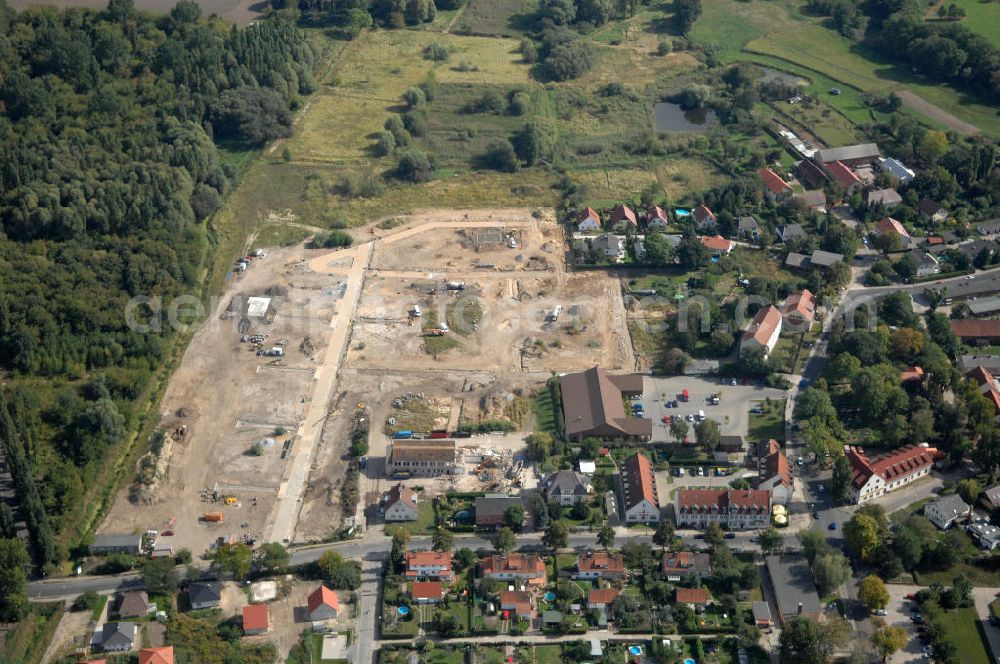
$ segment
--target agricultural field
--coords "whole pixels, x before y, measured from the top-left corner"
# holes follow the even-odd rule
[[[507,37],[522,34],[536,11],[537,5],[536,0],[470,0],[461,12],[451,29],[453,33],[483,36],[496,36]]]
[[[985,37],[996,47],[1000,48],[1000,8],[994,0],[954,0],[954,4],[966,10],[966,17],[961,23],[964,27]],[[927,17],[936,17],[936,12],[941,5],[951,5],[953,0],[949,0],[943,3],[937,2],[928,9]]]

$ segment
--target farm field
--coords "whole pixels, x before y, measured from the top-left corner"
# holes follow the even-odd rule
[[[1000,6],[989,0],[954,0],[954,3],[966,11],[966,17],[961,23],[964,27],[985,37],[996,47],[1000,48]],[[927,17],[936,17],[936,12],[941,3],[936,3],[928,9]],[[953,0],[948,0],[944,5],[950,5]]]

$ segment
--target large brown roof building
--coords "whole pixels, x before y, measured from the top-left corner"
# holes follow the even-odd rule
[[[730,530],[737,530],[768,527],[770,517],[771,497],[767,490],[705,489],[682,489],[677,492],[675,499],[675,518],[677,526],[681,528],[706,528],[712,522],[727,526]]]
[[[660,521],[660,507],[652,465],[648,458],[640,453],[636,453],[625,461],[622,467],[621,476],[624,503],[625,521],[629,523],[647,523]]]
[[[456,469],[456,445],[454,440],[433,439],[435,440],[393,440],[387,455],[386,466],[387,473],[391,476],[397,475],[404,476],[421,476],[425,477],[443,475],[452,472]]]
[[[642,375],[637,374],[613,375],[595,366],[583,372],[567,374],[560,378],[560,384],[566,433],[567,437],[576,440],[593,437],[609,440],[648,440],[652,434],[652,420],[642,417],[634,417],[625,412],[623,398],[641,394],[643,389]]]
[[[936,449],[915,445],[908,445],[872,459],[867,456],[862,448],[846,445],[844,451],[852,470],[851,499],[859,505],[910,483],[930,473]]]

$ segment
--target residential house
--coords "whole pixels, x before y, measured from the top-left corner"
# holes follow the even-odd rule
[[[570,506],[580,502],[587,502],[591,489],[591,484],[587,475],[570,470],[559,470],[545,479],[542,486],[542,490],[548,502],[566,506]]]
[[[785,265],[792,269],[799,270],[807,270],[811,265],[809,256],[795,252],[789,252],[785,261]]]
[[[957,365],[962,373],[967,375],[976,368],[981,366],[991,373],[1000,373],[1000,356],[993,355],[971,354],[966,354],[958,356]]]
[[[786,455],[780,450],[765,457],[761,462],[763,469],[759,476],[757,488],[770,492],[772,504],[788,505],[791,500],[793,491],[793,479],[791,471]]]
[[[760,226],[758,221],[751,215],[739,217],[737,221],[737,233],[735,239],[753,242],[757,242],[760,237]]]
[[[635,232],[638,227],[636,215],[632,209],[625,205],[621,204],[612,210],[611,217],[611,225],[613,230],[617,232]]]
[[[811,328],[815,318],[817,304],[815,296],[807,288],[803,290],[791,293],[787,296],[782,310],[783,324],[791,326],[795,331],[806,332]]]
[[[647,210],[646,219],[646,225],[648,230],[665,230],[668,226],[670,222],[668,215],[661,207],[654,205]]]
[[[827,200],[825,192],[819,189],[815,189],[796,194],[792,197],[798,201],[805,207],[810,210],[824,210],[826,206]]]
[[[707,590],[703,588],[681,588],[679,587],[675,589],[675,603],[679,605],[686,605],[692,608],[699,604],[703,605],[708,603],[709,596]]]
[[[436,604],[441,602],[444,597],[444,588],[441,581],[416,581],[412,583],[412,596],[415,602],[419,604]]]
[[[814,188],[821,188],[829,177],[824,170],[811,160],[805,159],[794,164],[793,171],[802,183]]]
[[[404,558],[405,564],[405,576],[409,579],[439,579],[448,580],[453,578],[452,563],[452,553],[435,551],[407,551]]]
[[[775,439],[769,439],[771,440],[758,442],[755,452],[758,466],[758,474],[761,475],[765,472],[765,460],[771,455],[781,450],[780,444]]]
[[[588,207],[577,215],[575,224],[578,232],[584,232],[601,231],[602,225],[600,215],[593,209]]]
[[[980,547],[987,550],[995,550],[1000,544],[1000,528],[987,523],[973,523],[968,526],[967,530]]]
[[[985,320],[969,319],[957,319],[950,321],[952,329],[956,336],[964,342],[973,345],[1000,345],[1000,320],[990,319]]]
[[[958,494],[953,494],[938,499],[924,506],[924,515],[936,526],[941,530],[945,530],[958,520],[969,516],[972,508]]]
[[[1000,313],[1000,297],[991,297],[979,298],[973,301],[967,303],[969,313],[973,316],[985,316]]]
[[[509,611],[511,615],[520,618],[530,619],[534,615],[535,601],[533,593],[527,591],[505,590],[500,592],[500,609],[503,611]]]
[[[525,583],[533,586],[544,585],[546,581],[546,567],[542,558],[537,554],[510,553],[506,555],[492,555],[484,558],[480,564],[483,577],[498,579],[502,581],[513,581]]]
[[[587,597],[587,609],[591,610],[610,609],[619,594],[619,590],[612,588],[604,589],[589,589]]]
[[[879,158],[876,164],[877,168],[882,172],[887,173],[894,178],[901,184],[907,184],[913,181],[915,177],[915,172],[906,166],[900,161],[894,158]]]
[[[222,584],[217,581],[199,582],[190,582],[188,589],[188,593],[190,604],[192,609],[200,609],[211,608],[219,606],[221,602],[221,596]]]
[[[506,525],[522,525],[527,519],[528,515],[525,503],[521,497],[504,494],[487,494],[476,498],[474,503],[475,523],[477,527],[486,528],[500,527]],[[524,512],[524,518],[521,524],[507,524],[507,511],[513,507],[520,507]]]
[[[674,502],[675,514],[675,522],[679,528],[706,528],[710,523],[715,522],[732,530],[741,530],[757,528],[764,528],[769,525],[771,502],[770,493],[766,490],[706,489],[678,489]]]
[[[590,437],[616,441],[647,440],[652,436],[652,420],[644,417],[635,417],[625,412],[623,399],[643,394],[643,377],[639,374],[611,375],[597,366],[582,372],[565,374],[559,378],[560,384],[566,434],[569,439],[578,442]]]
[[[605,233],[593,239],[591,244],[593,249],[603,254],[606,258],[621,261],[626,257],[625,238],[609,233]]]
[[[675,552],[667,551],[663,553],[662,564],[662,571],[668,582],[679,582],[685,577],[694,577],[701,580],[707,579],[711,572],[711,559],[708,553],[684,551]]]
[[[904,248],[910,244],[911,237],[902,224],[897,220],[889,216],[880,220],[876,228],[876,233],[881,236],[895,236],[899,237],[901,244]]]
[[[791,223],[777,228],[778,234],[781,239],[781,241],[787,244],[792,241],[807,238],[807,233],[801,225],[797,223]]]
[[[138,627],[136,623],[128,622],[112,622],[103,624],[101,632],[100,646],[103,651],[108,652],[126,652],[132,650],[138,636]]]
[[[386,461],[386,472],[389,476],[414,477],[434,477],[458,472],[462,467],[457,462],[457,448],[454,440],[438,439],[426,440],[392,440],[389,445],[388,455]]]
[[[699,204],[692,212],[692,217],[698,230],[708,230],[717,227],[717,218],[710,208],[703,204]]]
[[[947,220],[948,216],[948,211],[935,201],[925,198],[918,202],[917,208],[920,218],[925,221],[941,223]]]
[[[832,162],[823,164],[823,167],[832,180],[838,184],[845,192],[845,196],[851,196],[858,190],[864,186],[860,178],[846,165],[838,160]]]
[[[150,605],[147,592],[143,590],[127,591],[118,594],[112,613],[119,618],[124,619],[146,616],[150,611]]]
[[[815,267],[827,269],[844,261],[844,256],[838,253],[825,251],[817,249],[813,251],[809,259],[809,263],[810,267]]]
[[[909,383],[922,384],[925,377],[925,373],[922,367],[916,366],[906,366],[901,372],[900,379],[904,385]]]
[[[869,191],[866,196],[866,206],[871,208],[881,204],[886,210],[891,209],[902,203],[902,198],[898,192],[894,189],[881,189]]]
[[[621,477],[625,519],[625,523],[654,523],[660,521],[660,507],[652,465],[647,456],[637,452],[626,460],[622,466]]]
[[[798,555],[785,555],[783,556],[766,556],[765,561],[771,586],[778,610],[778,619],[782,627],[787,621],[799,616],[804,616],[819,620],[822,608],[812,573],[805,558]]]
[[[929,474],[933,463],[934,449],[916,445],[908,445],[871,460],[861,448],[845,444],[845,454],[852,469],[851,500],[858,505],[879,497]]]
[[[125,553],[135,555],[141,553],[142,536],[138,534],[97,534],[94,538],[94,543],[88,547],[90,555],[106,555],[116,553]]]
[[[588,551],[578,556],[576,571],[572,578],[589,580],[598,579],[621,578],[624,574],[624,559],[622,554],[617,554],[606,551]]]
[[[991,512],[1000,508],[1000,484],[994,484],[980,492],[978,499],[978,504],[979,504],[988,511]]]
[[[793,190],[792,186],[770,168],[766,167],[759,170],[758,172],[762,179],[766,196],[771,200],[781,200],[791,196]]]
[[[880,157],[880,151],[877,145],[873,143],[859,144],[834,148],[826,148],[817,150],[813,158],[817,163],[824,164],[835,161],[839,161],[852,166],[872,163]]]
[[[985,367],[981,365],[976,367],[967,373],[966,377],[974,381],[979,387],[980,392],[991,402],[996,412],[995,421],[1000,422],[1000,383],[993,374]]]
[[[309,620],[314,622],[328,620],[334,620],[338,618],[339,612],[339,598],[336,592],[320,584],[307,598],[307,605]]]
[[[916,277],[924,277],[940,273],[941,269],[939,261],[936,257],[931,254],[924,251],[913,250],[910,254],[913,258],[916,264]]]
[[[382,501],[384,512],[384,518],[386,522],[396,522],[415,521],[418,516],[417,493],[399,483],[383,494]]]
[[[719,235],[712,236],[701,236],[701,242],[713,256],[727,255],[731,252],[733,245],[731,241]]]
[[[159,647],[142,648],[139,653],[139,664],[175,664],[174,651],[173,646],[161,646]]]
[[[759,310],[743,335],[740,345],[740,353],[752,348],[763,348],[765,357],[773,351],[779,337],[782,327],[782,314],[776,307],[770,305]]]
[[[252,604],[244,606],[242,616],[243,630],[245,635],[254,635],[266,633],[270,631],[270,627],[269,608],[267,604],[262,603],[260,604]]]
[[[632,239],[633,252],[638,261],[644,260],[646,256],[645,241],[644,237],[637,236]]]
[[[755,625],[761,629],[768,629],[773,627],[773,623],[769,605],[766,601],[754,601],[752,604],[752,613]]]

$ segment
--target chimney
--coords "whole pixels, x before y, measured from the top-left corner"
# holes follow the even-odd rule
[[[801,616],[803,613],[803,605],[800,601],[798,604],[797,614]]]

